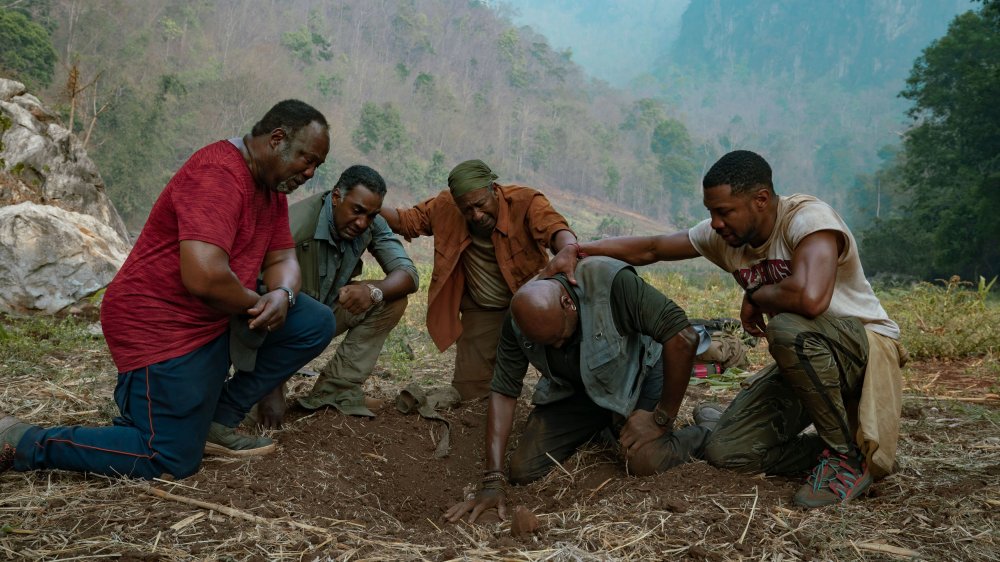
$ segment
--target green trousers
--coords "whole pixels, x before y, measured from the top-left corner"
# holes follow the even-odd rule
[[[330,361],[323,367],[317,380],[309,394],[298,401],[309,410],[331,405],[349,415],[374,415],[364,405],[364,395],[362,387],[375,365],[389,333],[401,320],[407,304],[406,297],[392,301],[380,303],[361,314],[353,314],[339,306],[334,306],[332,310],[336,320],[335,337],[347,332]]]
[[[864,326],[856,318],[836,318],[825,315],[812,319],[784,312],[770,319],[766,329],[770,352],[775,362],[750,379],[750,385],[736,396],[719,421],[705,447],[704,457],[711,465],[751,473],[792,474],[810,470],[824,449],[846,454],[856,450],[848,414],[844,403],[856,404],[861,391],[868,355],[868,344]],[[816,427],[816,434],[802,434],[811,423]]]

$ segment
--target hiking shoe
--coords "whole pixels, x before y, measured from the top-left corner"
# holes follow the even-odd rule
[[[252,436],[239,433],[233,428],[227,427],[213,421],[209,429],[204,449],[205,455],[214,455],[236,457],[262,456],[272,452],[276,449],[276,445],[270,438],[263,436]]]
[[[798,490],[793,499],[795,504],[809,508],[820,507],[849,501],[865,494],[872,484],[873,480],[865,462],[853,455],[846,455],[825,450],[820,457],[820,461],[804,485]]]
[[[695,425],[704,427],[713,432],[718,422],[725,410],[723,406],[713,403],[703,403],[698,405],[694,408],[693,415]]]
[[[0,473],[12,468],[17,444],[31,426],[31,425],[20,421],[19,419],[0,410]]]

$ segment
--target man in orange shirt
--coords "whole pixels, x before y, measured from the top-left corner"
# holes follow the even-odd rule
[[[434,236],[435,254],[428,299],[427,326],[432,339],[442,352],[457,341],[455,372],[452,384],[464,400],[482,397],[489,393],[501,327],[513,293],[537,274],[549,259],[546,249],[555,252],[578,241],[564,218],[554,210],[544,195],[527,186],[496,184],[497,175],[481,160],[469,160],[458,165],[449,174],[447,190],[409,209],[382,209],[381,213],[393,231],[409,240],[419,236]]]

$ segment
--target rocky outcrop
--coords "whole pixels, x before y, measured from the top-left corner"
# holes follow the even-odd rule
[[[48,205],[26,202],[0,208],[0,310],[18,313],[37,312],[55,313],[65,311],[84,301],[109,283],[129,253],[130,247],[114,230],[94,217]]]
[[[77,140],[36,97],[26,92],[22,83],[0,78],[0,245],[0,311],[53,313],[66,311],[109,283],[129,252],[129,239],[124,223],[108,197],[97,169]]]

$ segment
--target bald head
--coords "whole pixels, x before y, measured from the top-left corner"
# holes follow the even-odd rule
[[[511,301],[511,312],[515,321],[525,337],[535,343],[560,347],[575,331],[577,318],[576,307],[571,298],[558,281],[551,279],[542,279],[528,282],[517,291]]]

